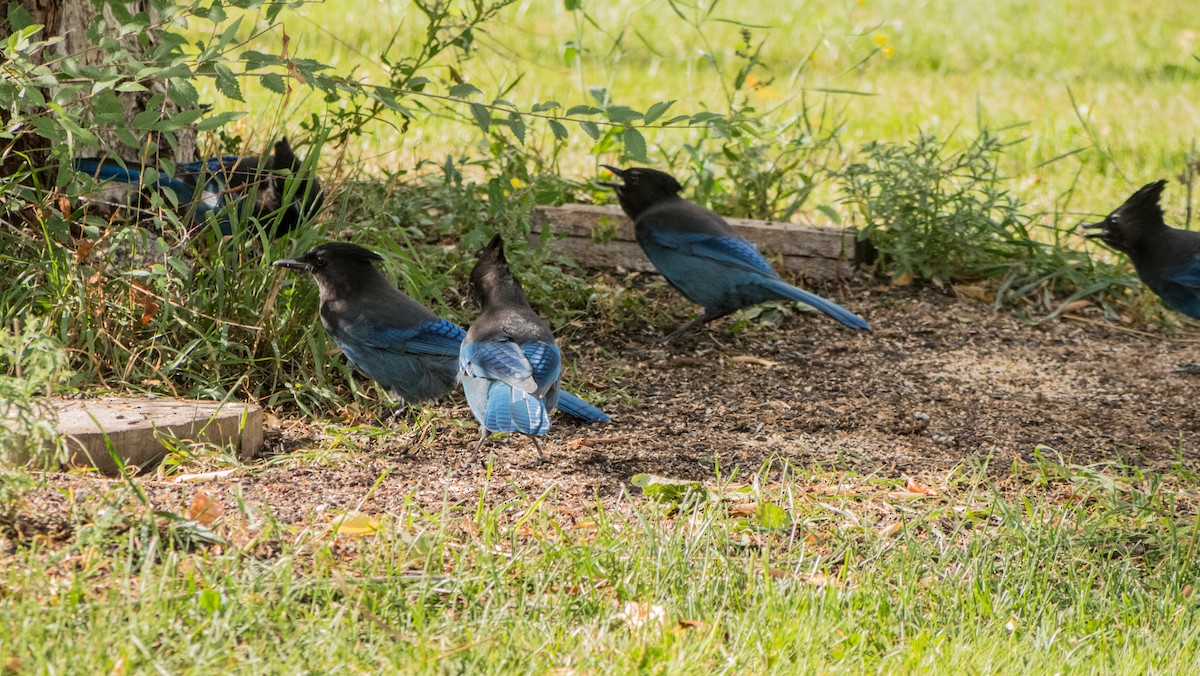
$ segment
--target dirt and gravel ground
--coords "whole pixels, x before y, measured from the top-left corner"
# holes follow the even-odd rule
[[[268,436],[267,458],[204,488],[231,510],[238,490],[248,502],[265,507],[284,522],[303,523],[330,511],[392,512],[411,500],[430,510],[446,504],[473,505],[485,484],[489,504],[553,490],[553,504],[585,510],[597,500],[611,503],[630,487],[630,476],[643,472],[676,478],[711,479],[718,462],[722,473],[753,473],[771,458],[882,477],[941,475],[964,463],[1006,472],[1016,458],[1030,459],[1037,450],[1070,463],[1113,461],[1154,470],[1200,461],[1200,424],[1196,415],[1200,378],[1177,370],[1200,359],[1200,345],[1185,327],[1171,333],[1107,325],[1088,315],[1032,325],[982,304],[929,289],[858,289],[839,294],[839,300],[874,324],[873,333],[854,333],[819,315],[800,313],[776,328],[757,327],[733,336],[724,320],[668,349],[641,335],[606,336],[566,346],[580,373],[616,374],[602,398],[614,421],[608,426],[584,425],[559,416],[545,444],[553,461],[538,465],[532,444],[522,437],[491,441],[496,463],[490,480],[471,453],[477,434],[461,396],[439,403],[433,425],[409,432],[398,429],[386,434],[341,434],[303,420],[282,420]],[[140,480],[157,508],[180,510],[196,487],[147,478]],[[75,474],[54,476],[52,486],[99,494],[112,485],[108,480]],[[66,508],[66,490],[44,498]]]

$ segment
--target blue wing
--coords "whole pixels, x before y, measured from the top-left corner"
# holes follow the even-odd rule
[[[505,340],[480,343],[472,342],[464,342],[461,347],[460,358],[460,371],[471,377],[503,382],[517,389],[531,394],[537,392],[540,386],[534,377],[534,368],[520,344]]]
[[[459,360],[459,376],[473,414],[485,430],[496,432],[521,432],[527,434],[545,434],[550,428],[548,411],[556,402],[561,364],[557,349],[552,343],[533,343],[523,346],[507,340],[478,343],[467,341],[462,344]]]
[[[410,328],[374,325],[366,321],[338,326],[334,338],[346,357],[368,376],[407,402],[421,401],[440,397],[453,387],[456,374],[456,363],[463,330],[456,325],[441,318]]]
[[[346,326],[343,329],[348,336],[353,336],[357,341],[380,350],[395,352],[417,353],[444,356],[457,356],[465,333],[462,328],[445,319],[439,319],[414,327],[404,328],[393,326],[382,327],[363,322]]]
[[[693,233],[665,230],[649,230],[644,236],[660,246],[727,266],[773,277],[778,275],[769,262],[753,244],[743,238],[699,233]]]
[[[1173,270],[1165,271],[1158,275],[1152,284],[1148,282],[1148,286],[1169,306],[1178,311],[1195,319],[1200,319],[1200,257],[1194,257],[1189,263]]]
[[[77,171],[91,176],[98,181],[114,181],[119,183],[134,184],[140,185],[142,181],[142,169],[123,165],[114,160],[105,158],[76,158],[73,162],[74,167]],[[159,173],[154,185],[172,188],[181,204],[190,202],[194,194],[194,186],[180,179]]]

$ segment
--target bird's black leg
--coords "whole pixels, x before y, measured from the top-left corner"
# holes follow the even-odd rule
[[[480,461],[481,466],[486,468],[487,464],[486,459],[480,457],[480,451],[484,443],[489,438],[489,432],[486,428],[481,426],[481,434],[479,439],[475,445],[472,452],[473,456]]]
[[[734,309],[711,312],[707,311],[701,315],[687,322],[663,339],[664,343],[669,344],[673,343],[689,331],[701,325],[728,315],[735,311]]]
[[[384,423],[390,426],[396,424],[400,419],[408,414],[411,409],[410,405],[402,401],[398,406],[391,411],[383,420]]]
[[[532,441],[538,454],[537,464],[546,464],[551,459],[543,453],[540,443],[537,437],[532,435],[529,437]]]

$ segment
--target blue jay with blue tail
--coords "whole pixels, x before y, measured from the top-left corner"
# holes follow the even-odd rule
[[[491,432],[524,433],[533,440],[540,461],[546,460],[536,436],[548,433],[551,425],[548,412],[557,404],[560,394],[561,354],[549,326],[532,310],[520,285],[507,265],[501,236],[497,234],[484,249],[470,276],[472,292],[481,308],[481,313],[468,331],[460,352],[458,376],[473,414],[481,426],[481,436],[475,448],[476,454]]]
[[[634,221],[636,239],[651,262],[670,284],[690,300],[704,308],[702,315],[685,323],[666,338],[667,343],[673,342],[692,329],[741,309],[770,300],[793,300],[813,307],[852,329],[870,330],[869,325],[856,315],[832,302],[786,283],[753,244],[738,235],[720,215],[679,197],[682,186],[669,174],[653,169],[637,167],[626,169],[600,165],[620,178],[620,182],[601,182],[615,191],[622,209]]]
[[[244,199],[253,199],[253,215],[265,225],[270,225],[272,236],[277,237],[293,230],[306,218],[316,214],[323,202],[323,193],[318,177],[301,172],[302,161],[296,157],[285,137],[274,144],[273,153],[265,157],[226,156],[176,165],[174,174],[157,173],[157,177],[143,186],[143,168],[111,158],[79,158],[74,161],[75,169],[98,180],[151,188],[168,188],[174,193],[181,212],[191,211],[193,226],[203,225],[210,214],[218,215],[222,235],[233,235],[232,216]],[[292,179],[292,187],[288,185],[289,174]],[[273,222],[271,216],[277,213],[277,217]]]
[[[1097,239],[1114,249],[1128,256],[1141,280],[1170,307],[1194,319],[1200,319],[1200,233],[1170,227],[1165,222],[1160,200],[1166,181],[1160,180],[1142,187],[1102,221],[1084,226],[1087,230],[1097,230],[1084,236]]]
[[[455,386],[460,348],[466,333],[456,324],[441,318],[394,287],[375,265],[383,259],[377,254],[353,243],[332,242],[318,245],[297,258],[274,261],[273,265],[311,273],[318,284],[321,323],[346,357],[365,374],[395,395],[404,406],[441,397]],[[559,409],[585,421],[608,422],[609,418],[603,411],[565,391],[558,402]]]

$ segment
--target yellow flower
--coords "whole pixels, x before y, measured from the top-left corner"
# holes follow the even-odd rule
[[[526,186],[527,184],[517,177],[512,177],[510,181],[511,184],[514,189],[520,189]]]
[[[887,36],[881,33],[874,35],[872,39],[874,43],[880,47],[886,47],[888,42]]]
[[[882,52],[885,58],[888,59],[892,58],[895,52],[894,48],[890,46],[887,46],[882,49]]]

